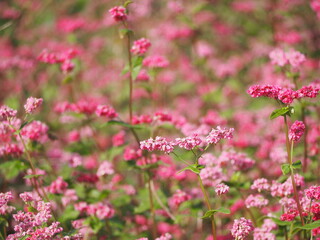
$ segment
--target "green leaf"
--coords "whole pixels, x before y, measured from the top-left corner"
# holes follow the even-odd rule
[[[0,169],[6,180],[11,180],[18,176],[19,174],[28,168],[29,167],[25,165],[25,163],[19,160],[10,160],[10,161],[0,164]]]
[[[276,218],[271,217],[271,218],[275,224],[277,224],[279,226],[285,226],[293,224],[291,223],[293,222],[286,221],[282,221]]]
[[[34,120],[32,119],[29,120],[24,122],[23,122],[20,127],[19,130],[23,129],[23,128],[31,122]]]
[[[218,212],[226,214],[230,214],[230,210],[226,208],[222,207],[218,209],[215,209],[207,211],[203,217],[200,218],[204,219],[211,218],[214,214]]]
[[[63,84],[67,84],[71,82],[72,82],[73,78],[71,75],[67,75],[63,80],[62,82]]]
[[[32,175],[28,175],[24,176],[24,179],[36,178],[43,175],[39,174],[30,174]]]
[[[289,164],[283,164],[282,163],[281,168],[283,175],[285,175],[289,173],[290,173],[291,169]]]
[[[320,220],[307,224],[306,225],[297,227],[297,228],[306,230],[310,230],[320,227]]]
[[[198,170],[198,165],[196,164],[192,164],[194,165],[189,165],[188,167],[184,168],[177,172],[180,173],[184,171],[189,170],[197,174],[201,173],[200,172],[199,168]]]
[[[59,222],[62,222],[63,223],[68,221],[77,219],[80,214],[80,212],[74,209],[73,205],[68,205],[70,206],[67,206],[63,213],[59,218]]]
[[[123,5],[126,9],[128,5],[132,3],[133,3],[133,1],[129,1],[131,0],[127,1],[123,4]]]
[[[119,35],[122,40],[126,35],[133,34],[133,31],[129,29],[120,29],[119,31]]]
[[[134,81],[138,75],[140,71],[142,66],[143,58],[142,56],[138,56],[133,58],[132,69],[133,67],[132,72],[132,77]]]
[[[287,116],[285,115],[291,116],[292,113],[294,113],[294,108],[290,106],[288,106],[278,109],[275,110],[271,113],[270,118],[271,120],[276,118],[280,116]]]
[[[140,125],[132,125],[121,121],[111,120],[109,121],[105,124],[102,125],[102,127],[106,125],[118,125],[129,128],[136,129],[142,129],[146,128]]]
[[[302,164],[301,161],[297,161],[293,163],[292,166],[293,169],[301,169]]]

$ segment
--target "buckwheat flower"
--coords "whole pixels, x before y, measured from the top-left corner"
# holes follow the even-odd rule
[[[220,166],[208,167],[208,166],[203,169],[201,169],[200,174],[199,174],[202,180],[204,185],[207,186],[213,187],[225,180],[226,180],[226,176],[224,175],[223,170]]]
[[[283,221],[292,221],[296,218],[295,217],[299,215],[299,213],[297,209],[291,209],[289,210],[285,213],[281,215],[280,220]]]
[[[4,193],[0,193],[0,208],[4,206],[5,204],[6,206],[8,202],[13,199],[13,196],[11,192],[8,192]]]
[[[68,186],[68,183],[64,181],[62,177],[59,176],[55,181],[51,183],[52,184],[48,187],[48,191],[51,193],[56,194],[63,194],[66,190]]]
[[[211,131],[206,138],[207,145],[208,144],[216,144],[222,139],[231,139],[233,136],[234,128],[226,129],[228,128],[221,128],[219,125],[216,129],[212,129]]]
[[[30,192],[23,192],[25,193],[21,193],[19,196],[25,203],[28,202],[34,201],[36,199],[32,196],[34,195]]]
[[[237,240],[242,240],[246,239],[249,235],[254,229],[254,227],[251,220],[248,220],[242,217],[243,218],[237,219],[235,219],[233,225],[231,232],[232,236]]]
[[[253,196],[252,194],[248,196],[245,201],[245,204],[247,208],[255,207],[260,208],[267,205],[269,202],[268,200],[261,195],[260,194],[254,195]]]
[[[95,112],[97,116],[103,117],[107,117],[112,119],[113,118],[117,117],[118,115],[114,109],[112,107],[104,105],[98,105]]]
[[[303,122],[301,121],[295,121],[291,126],[289,132],[289,137],[290,141],[298,142],[304,133],[305,130],[305,126]]]
[[[260,228],[256,228],[255,227],[253,237],[254,235],[254,240],[276,240],[276,238],[275,234],[271,233],[271,231],[277,229],[277,225],[270,219],[265,219],[264,222]]]
[[[254,85],[249,88],[247,92],[250,96],[255,98],[263,96],[266,97],[277,99],[278,97],[278,95],[281,89],[281,87],[275,85],[271,85],[267,84],[268,85]]]
[[[307,86],[303,86],[301,89],[297,90],[298,98],[308,97],[309,98],[316,98],[320,91],[320,89],[318,87],[311,85]]]
[[[302,63],[306,61],[306,59],[305,55],[299,52],[292,49],[290,50],[285,54],[287,59],[288,59],[289,62],[292,67],[296,68],[300,66],[301,66]]]
[[[39,107],[40,107],[43,101],[43,100],[44,99],[40,98],[29,97],[27,100],[25,106],[24,104],[24,108],[27,114],[31,114],[32,113]]]
[[[67,190],[66,190],[61,199],[62,205],[65,206],[69,205],[69,204],[78,200],[78,197],[76,191],[73,189],[69,189]]]
[[[166,153],[167,154],[171,153],[174,149],[174,145],[170,142],[168,142],[165,138],[158,136],[154,139],[150,138],[150,139],[143,141],[140,142],[140,147],[142,150],[153,151],[162,151]]]
[[[103,161],[100,165],[97,172],[97,176],[102,177],[100,176],[110,175],[114,174],[114,170],[112,165],[113,164],[108,161]]]
[[[131,52],[136,55],[144,55],[147,51],[150,48],[151,44],[149,40],[145,38],[141,38],[141,39],[134,41],[133,45],[131,49]]]
[[[57,58],[56,54],[52,53],[51,53],[46,49],[44,49],[37,58],[37,60],[41,62],[46,63],[52,64],[57,63]]]
[[[23,137],[30,140],[35,141],[42,143],[45,143],[48,139],[48,134],[47,134],[49,129],[47,125],[39,121],[34,121],[24,127],[21,131],[21,133],[22,137]]]
[[[67,59],[68,60],[63,61],[61,65],[60,66],[62,72],[66,74],[67,73],[71,72],[74,69],[75,65],[71,60]]]
[[[288,60],[284,51],[280,49],[276,49],[271,52],[270,51],[269,58],[271,59],[271,63],[274,65],[277,65],[283,67],[288,61]]]
[[[0,121],[4,121],[10,119],[8,118],[12,118],[16,116],[17,112],[17,111],[5,105],[2,105],[0,108]]]
[[[230,188],[225,184],[221,183],[219,184],[215,187],[215,191],[218,196],[222,195],[223,194],[228,193]]]
[[[126,9],[124,7],[120,6],[116,6],[112,8],[109,11],[109,12],[115,21],[125,21],[127,18]]]
[[[295,99],[298,97],[298,93],[297,92],[292,90],[293,89],[282,89],[279,91],[278,98],[278,99],[287,105],[290,105],[293,101]]]
[[[305,191],[306,196],[310,199],[320,200],[320,186],[312,186],[307,189]]]
[[[191,196],[186,193],[183,191],[179,189],[178,189],[174,195],[167,201],[169,201],[169,205],[172,209],[176,209],[184,202],[189,200],[190,198],[191,200]]]
[[[183,138],[176,138],[174,141],[174,145],[178,145],[181,148],[185,148],[183,149],[189,150],[193,149],[198,146],[202,143],[202,140],[195,134],[194,136]]]
[[[143,61],[143,66],[151,68],[164,68],[168,66],[169,64],[169,62],[165,57],[157,55],[153,55],[155,56],[150,56],[146,57]]]
[[[261,179],[256,179],[251,186],[252,191],[253,190],[258,190],[256,191],[261,192],[263,190],[264,190],[268,191],[270,188],[270,184],[269,184],[267,179],[263,178],[259,178]]]
[[[157,238],[154,240],[171,240],[172,239],[172,235],[168,233],[166,233]]]

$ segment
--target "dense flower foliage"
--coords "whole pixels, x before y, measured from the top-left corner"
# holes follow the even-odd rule
[[[129,1],[91,0],[58,1],[12,0],[0,2],[0,239],[19,240],[182,240],[190,239],[232,240],[320,239],[320,160],[320,106],[319,102],[320,86],[320,36],[319,31],[320,1],[280,0],[255,1],[251,0],[135,0]]]

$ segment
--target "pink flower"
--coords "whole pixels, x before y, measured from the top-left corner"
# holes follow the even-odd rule
[[[263,96],[266,97],[273,98],[277,99],[279,93],[281,89],[281,87],[273,85],[254,85],[250,87],[247,92],[248,92],[248,94],[255,98]]]
[[[215,191],[218,196],[222,195],[223,194],[228,193],[230,188],[225,184],[221,183],[219,184],[215,187]]]
[[[172,235],[168,233],[166,233],[157,238],[154,240],[171,240],[172,239]]]
[[[280,49],[276,49],[271,52],[270,52],[269,56],[271,60],[271,63],[275,65],[277,65],[283,67],[288,61],[288,60],[284,51]]]
[[[109,11],[109,12],[115,21],[125,21],[127,18],[126,9],[124,7],[120,6],[116,6],[112,8]]]
[[[33,141],[37,141],[41,143],[45,143],[48,139],[48,137],[47,133],[49,129],[47,125],[39,121],[34,121],[24,127],[21,131],[21,135],[25,138]]]
[[[221,128],[219,125],[216,129],[212,129],[210,133],[206,137],[206,143],[209,144],[217,144],[220,140],[225,139],[231,139],[233,136],[234,129],[232,128],[229,129],[225,128]]]
[[[133,45],[131,49],[131,52],[135,54],[136,55],[144,55],[147,51],[150,48],[151,44],[149,40],[145,38],[141,38],[141,39],[134,41]]]
[[[44,99],[40,98],[29,97],[27,100],[25,106],[24,104],[24,108],[27,114],[31,114],[32,113],[39,107],[40,107],[43,101],[43,100]]]
[[[59,176],[55,181],[51,183],[52,184],[48,187],[48,191],[51,193],[56,194],[63,194],[66,190],[68,186],[68,183],[65,182],[62,177]]]
[[[316,98],[320,91],[320,89],[319,88],[312,85],[308,85],[310,86],[304,86],[300,89],[297,91],[298,97],[299,98],[305,97],[312,98]]]
[[[74,63],[67,59],[68,60],[63,61],[60,67],[62,72],[64,73],[68,73],[72,71],[74,69],[75,65]]]
[[[104,105],[98,105],[96,109],[96,112],[97,116],[103,117],[114,118],[118,116],[118,115],[114,109],[112,107]]]
[[[306,61],[306,56],[301,53],[292,49],[290,51],[286,53],[286,58],[287,58],[289,62],[292,67],[296,68],[300,66],[301,66],[302,63]]]
[[[283,89],[279,91],[278,95],[278,99],[287,105],[290,105],[293,101],[295,99],[298,97],[298,94],[294,91],[291,89]]]
[[[143,61],[143,66],[145,66],[151,68],[164,68],[168,66],[169,64],[169,62],[165,57],[157,55],[153,55],[155,56],[150,56],[145,58]]]
[[[242,240],[246,239],[249,235],[254,229],[254,227],[251,220],[248,220],[242,217],[242,218],[234,220],[233,226],[231,232],[232,236],[237,240]]]
[[[74,202],[78,200],[78,197],[75,190],[73,189],[70,189],[66,190],[61,199],[61,201],[63,205],[63,206],[67,206],[68,205],[72,202]]]
[[[178,145],[181,148],[185,148],[183,149],[189,150],[193,149],[198,146],[202,143],[202,140],[196,135],[193,136],[184,138],[176,138],[174,141],[174,145]]]
[[[248,196],[245,201],[245,204],[247,208],[255,207],[260,208],[267,205],[270,202],[261,195],[260,194],[254,195],[253,196],[252,194]]]
[[[166,153],[167,154],[171,153],[174,149],[174,147],[173,143],[169,142],[164,138],[159,136],[158,136],[154,139],[150,138],[150,139],[143,141],[140,142],[140,147],[142,150],[153,151],[162,151]]]
[[[305,191],[306,196],[310,199],[320,200],[320,186],[312,186],[307,189]]]
[[[263,190],[267,190],[265,191],[269,190],[270,186],[267,179],[263,178],[259,178],[261,179],[256,179],[251,186],[251,189],[254,190],[258,190],[258,192],[261,192]]]
[[[0,121],[9,120],[7,119],[12,118],[16,116],[17,112],[16,110],[12,109],[9,107],[5,105],[4,105],[0,107]]]
[[[97,176],[102,177],[100,176],[110,175],[114,174],[114,170],[112,165],[113,164],[107,161],[103,161],[100,165],[97,172]]]
[[[303,122],[301,121],[296,121],[291,125],[289,133],[289,137],[290,141],[298,142],[304,133],[305,129],[305,126]]]
[[[174,195],[169,199],[169,206],[174,209],[177,209],[183,202],[188,201],[191,197],[191,196],[184,192],[179,189],[178,189]]]

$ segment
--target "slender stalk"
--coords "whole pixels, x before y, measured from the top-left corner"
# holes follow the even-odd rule
[[[151,189],[154,196],[156,200],[161,207],[168,215],[173,221],[176,221],[176,219],[170,211],[164,204],[161,200],[156,191],[152,180],[150,181],[151,185]]]
[[[304,173],[305,171],[306,173],[307,168],[308,154],[308,144],[307,140],[308,128],[306,123],[305,112],[306,110],[304,106],[303,105],[301,106],[302,120],[305,125],[305,129],[303,137],[304,145],[303,163],[302,167]],[[303,104],[302,102],[301,104]]]
[[[202,181],[200,176],[198,175],[197,175],[199,182],[200,187],[204,196],[205,203],[209,211],[210,210],[212,209],[210,203],[208,195],[205,189]],[[215,221],[214,216],[213,214],[211,218],[212,232],[213,240],[217,240],[216,229]]]
[[[293,144],[293,140],[291,143],[289,140],[289,132],[287,120],[286,116],[284,116],[285,129],[286,137],[286,144],[288,159],[288,163],[290,166],[291,171],[290,172],[291,178],[294,194],[294,198],[296,202],[300,218],[302,226],[303,224],[304,226],[304,220],[303,218],[301,205],[300,203],[298,194],[296,184],[294,177],[293,169],[291,168],[292,162]]]
[[[157,232],[156,227],[155,214],[155,210],[154,205],[152,192],[151,181],[152,181],[151,178],[150,173],[148,176],[148,187],[149,197],[151,213],[152,225],[152,236],[155,240]]]
[[[129,69],[129,114],[130,124],[132,123],[133,109],[132,111],[133,100],[132,95],[133,97],[132,91],[133,93],[133,84],[132,69],[133,71],[132,62],[131,45],[131,37],[130,33],[127,33],[126,36],[127,36],[126,40],[127,38],[126,46],[128,59]],[[123,24],[126,27],[124,28],[128,28],[128,26],[127,22],[124,21]]]

